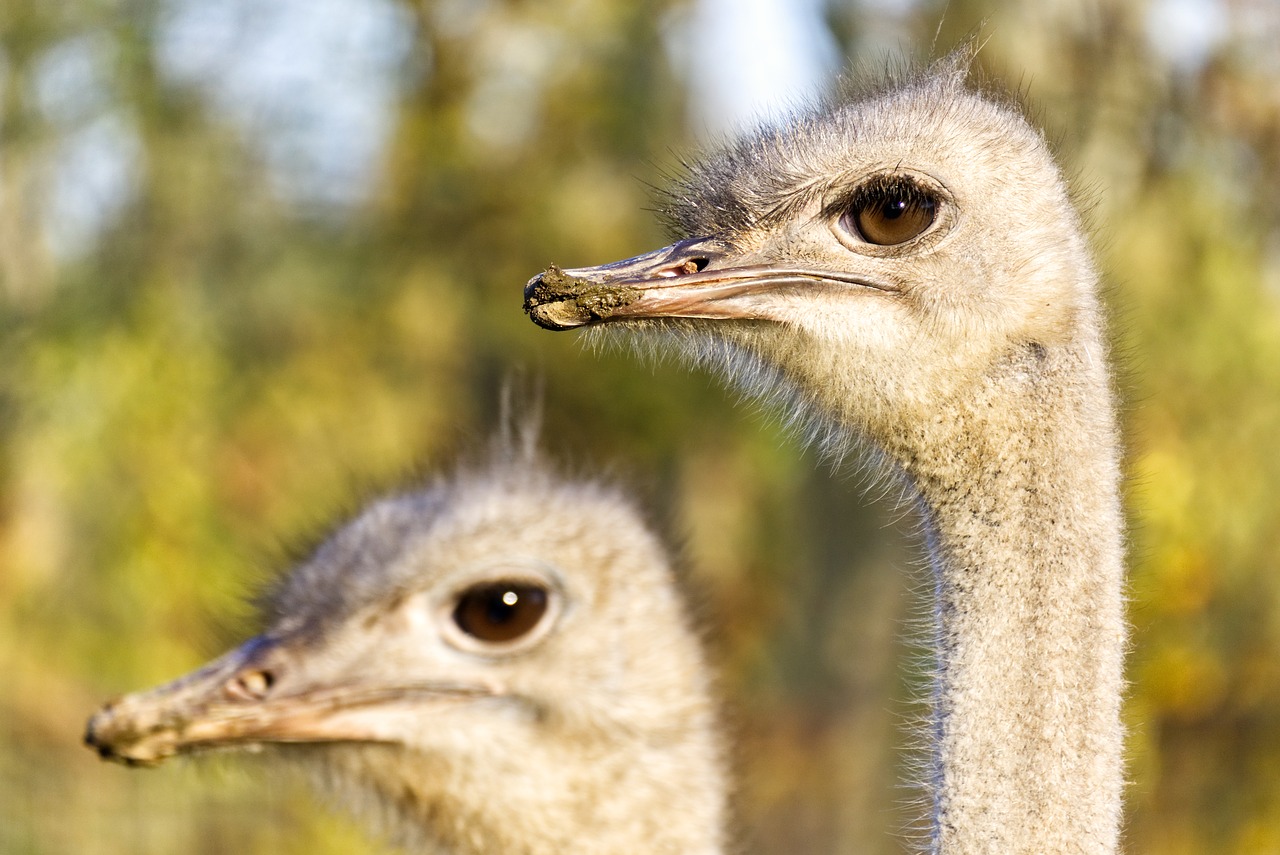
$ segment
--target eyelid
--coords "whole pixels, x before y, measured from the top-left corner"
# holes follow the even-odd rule
[[[928,184],[916,178],[913,174],[898,172],[883,172],[873,174],[850,189],[842,192],[830,199],[824,206],[821,213],[823,217],[830,218],[842,215],[873,194],[892,189],[907,188],[908,194],[932,201],[939,208],[946,202],[946,196]]]
[[[819,217],[844,248],[867,257],[893,258],[907,254],[918,256],[931,252],[940,245],[962,220],[962,214],[954,195],[944,180],[928,172],[916,169],[906,169],[899,165],[887,165],[878,171],[858,170],[864,175],[853,188],[843,189],[827,198],[820,210]],[[875,189],[880,180],[891,184],[900,181],[911,183],[934,202],[935,214],[932,224],[914,238],[903,243],[891,245],[879,245],[866,242],[859,237],[847,234],[840,224],[841,217],[849,211],[860,196]],[[847,181],[854,181],[854,175],[847,175]]]
[[[536,646],[551,634],[573,608],[562,576],[553,566],[537,561],[515,558],[466,568],[451,574],[453,583],[442,586],[445,595],[434,598],[432,610],[438,631],[448,645],[459,651],[492,659],[498,659],[520,653]],[[547,595],[547,610],[534,628],[527,634],[509,642],[488,643],[467,634],[453,621],[453,612],[461,596],[472,588],[495,583],[525,584],[544,589]]]
[[[482,644],[496,646],[509,646],[534,632],[547,615],[553,595],[548,585],[520,580],[497,579],[475,583],[458,594],[452,616],[454,624],[466,634]],[[502,612],[501,619],[493,623],[489,622],[495,608]]]

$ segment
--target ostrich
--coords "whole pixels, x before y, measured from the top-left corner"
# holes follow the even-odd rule
[[[108,703],[88,723],[85,741],[105,758],[131,765],[155,765],[174,755],[220,748],[273,745],[317,771],[322,789],[371,818],[377,829],[408,849],[464,855],[662,852],[682,855],[723,852],[724,775],[706,667],[674,582],[668,555],[626,497],[600,483],[559,480],[531,456],[508,454],[500,462],[441,481],[422,491],[381,499],[338,529],[267,598],[265,631],[225,655],[171,683]]]
[[[921,72],[819,107],[691,166],[666,207],[681,240],[661,250],[599,267],[565,270],[552,266],[525,286],[525,309],[548,330],[597,325],[665,338],[695,363],[714,366],[750,393],[776,398],[809,432],[842,450],[854,441],[901,479],[921,511],[934,582],[932,714],[927,732],[928,851],[940,853],[1111,853],[1117,851],[1122,801],[1123,544],[1117,437],[1096,274],[1077,213],[1044,139],[1013,106],[967,87],[968,56],[954,55]]]

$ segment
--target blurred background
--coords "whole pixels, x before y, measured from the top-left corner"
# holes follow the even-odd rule
[[[1270,0],[698,0],[640,3],[623,0],[0,0],[0,853],[341,853],[379,850],[293,780],[248,757],[133,771],[102,763],[79,743],[85,718],[108,696],[174,677],[253,629],[247,597],[356,495],[447,463],[458,449],[478,446],[495,423],[499,387],[514,365],[545,384],[548,448],[577,468],[606,470],[636,485],[683,544],[718,665],[735,755],[743,846],[748,853],[897,853],[913,816],[900,781],[919,679],[908,621],[921,607],[919,558],[908,519],[787,437],[771,414],[738,403],[706,375],[583,350],[573,335],[538,331],[520,311],[522,283],[549,263],[598,264],[661,245],[652,192],[685,154],[783,110],[852,64],[874,72],[982,34],[981,72],[1025,92],[1083,199],[1110,287],[1128,453],[1131,538],[1128,853],[1280,853],[1280,318],[1280,7]]]

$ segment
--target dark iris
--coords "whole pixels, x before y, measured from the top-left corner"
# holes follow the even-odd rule
[[[458,627],[469,635],[481,641],[497,643],[517,640],[534,629],[548,609],[548,593],[545,588],[526,582],[496,582],[479,584],[465,590],[461,595],[453,612],[453,618]]]
[[[844,228],[869,243],[886,246],[904,243],[924,232],[935,221],[937,204],[934,198],[912,181],[892,178],[873,182],[860,190],[847,212],[841,218],[841,224]]]

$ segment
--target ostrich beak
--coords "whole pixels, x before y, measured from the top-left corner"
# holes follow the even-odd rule
[[[527,282],[524,292],[524,310],[536,324],[546,329],[563,330],[616,320],[651,318],[679,318],[769,320],[768,303],[760,296],[787,286],[802,287],[824,282],[844,286],[853,285],[883,291],[895,291],[894,286],[851,273],[796,264],[771,263],[741,252],[718,238],[693,238],[630,259],[594,267],[565,270],[553,265]]]
[[[285,643],[261,635],[191,673],[166,684],[109,702],[88,721],[84,741],[105,759],[140,766],[156,765],[171,756],[212,748],[260,745],[264,743],[367,742],[393,742],[396,716],[413,714],[408,703],[460,701],[495,694],[492,688],[447,681],[427,681],[389,684],[346,678],[331,681],[307,672],[306,660]]]

